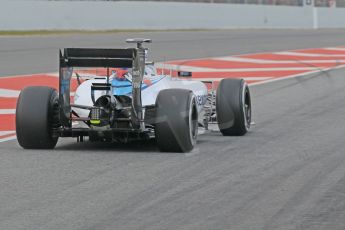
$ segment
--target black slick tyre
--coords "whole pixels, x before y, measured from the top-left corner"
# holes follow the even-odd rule
[[[58,141],[58,137],[53,135],[53,129],[58,123],[58,95],[55,89],[47,87],[35,86],[33,87],[28,87],[22,90],[17,101],[16,116],[16,132],[19,145],[26,149],[53,149]]]
[[[241,136],[246,134],[250,128],[251,122],[251,101],[249,88],[243,79],[224,79],[219,82],[216,97],[216,110],[219,129],[224,136]]]
[[[163,152],[190,152],[196,143],[198,130],[198,114],[196,100],[192,91],[184,89],[167,89],[159,92],[156,101],[156,114],[155,118],[156,122],[155,127],[155,136],[158,148]]]

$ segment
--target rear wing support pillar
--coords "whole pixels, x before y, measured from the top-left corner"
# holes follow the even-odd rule
[[[59,67],[59,90],[60,120],[61,124],[66,127],[71,127],[70,112],[71,114],[70,95],[70,82],[72,77],[73,71],[73,67],[70,67],[66,65],[64,65],[64,58],[60,50],[59,60],[60,58]]]
[[[145,112],[143,106],[142,108],[141,88],[143,80],[145,69],[146,57],[147,49],[143,47],[142,43],[152,43],[151,39],[127,39],[126,42],[129,43],[136,43],[137,47],[133,53],[133,58],[132,81],[132,123],[143,131],[145,130],[144,116]]]
[[[137,127],[134,128],[139,128],[142,130],[146,129],[145,128],[144,119],[144,112],[142,107],[141,88],[142,85],[145,68],[145,49],[136,49],[136,52],[133,53],[134,57],[133,58],[132,81],[132,121]]]

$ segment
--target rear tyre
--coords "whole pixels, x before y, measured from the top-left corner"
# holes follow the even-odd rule
[[[219,129],[224,136],[241,136],[247,133],[250,128],[251,120],[251,100],[249,88],[243,79],[224,79],[220,81],[217,91],[216,100],[216,110]]]
[[[22,90],[18,99],[16,111],[16,132],[19,145],[26,149],[52,149],[55,147],[59,137],[53,135],[53,129],[58,125],[58,114],[59,108],[58,99],[58,95],[55,89],[47,87],[35,86],[33,87],[28,87]]]
[[[159,150],[163,152],[190,152],[196,143],[198,131],[198,114],[196,100],[192,91],[183,89],[167,89],[159,92],[156,101],[156,113],[155,136]]]

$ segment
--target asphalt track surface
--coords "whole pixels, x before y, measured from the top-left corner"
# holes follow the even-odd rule
[[[243,137],[223,137],[217,131],[200,136],[197,147],[189,154],[169,153],[160,153],[153,143],[125,145],[78,143],[71,139],[61,139],[54,151],[22,150],[15,141],[0,143],[0,229],[12,230],[23,229],[59,230],[64,229],[212,229],[271,230],[282,229],[320,229],[345,230],[345,124],[344,120],[345,108],[345,70],[338,69],[251,87],[256,125],[249,134]],[[177,59],[305,48],[344,45],[344,31],[329,30],[313,31],[242,31],[154,33],[151,37],[158,41],[152,46],[156,59]],[[62,47],[71,44],[85,46],[106,47],[113,44],[119,46],[128,34],[119,35],[46,37],[0,38],[1,49],[0,54],[1,75],[56,71],[55,54],[57,45]],[[42,65],[35,61],[39,56]]]

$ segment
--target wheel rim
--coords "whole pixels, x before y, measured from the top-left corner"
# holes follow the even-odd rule
[[[193,96],[191,100],[191,105],[189,111],[189,125],[190,135],[191,143],[194,145],[196,141],[198,132],[198,115],[195,101],[195,97]]]
[[[243,104],[243,108],[245,124],[247,131],[250,127],[251,121],[251,100],[249,90],[246,84],[244,87],[243,96],[244,100]]]

